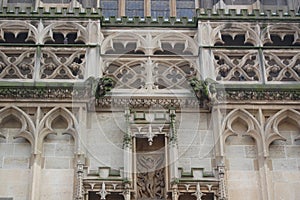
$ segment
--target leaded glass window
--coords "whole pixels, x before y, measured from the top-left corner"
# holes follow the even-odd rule
[[[287,0],[262,0],[262,4],[265,5],[287,5]]]
[[[251,5],[255,3],[257,1],[255,0],[224,0],[224,3],[227,5]]]
[[[7,3],[31,3],[34,1],[32,0],[22,0],[24,1],[16,0],[8,0]]]
[[[61,3],[66,4],[71,2],[71,0],[42,0],[43,3],[57,3],[57,4]]]
[[[213,0],[209,1],[207,0],[200,0],[200,7],[203,8],[214,8],[212,7],[220,1],[221,0]]]
[[[102,11],[104,16],[108,17],[111,16],[118,16],[118,6],[119,8],[118,0],[102,0],[100,6],[101,4]]]
[[[144,0],[126,0],[126,16],[130,17],[139,16],[144,16]]]
[[[158,16],[165,17],[169,17],[170,15],[170,9],[169,0],[152,0],[151,3],[151,16],[154,17],[160,17]]]
[[[195,14],[195,1],[193,0],[177,0],[176,3],[176,7],[177,15],[175,16],[180,17],[185,17],[192,18]]]

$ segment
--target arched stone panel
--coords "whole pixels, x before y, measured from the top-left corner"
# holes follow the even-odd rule
[[[1,179],[0,183],[1,191],[1,196],[12,197],[15,199],[25,199],[29,194],[30,172],[30,168],[32,152],[32,147],[34,139],[32,132],[34,129],[32,122],[26,113],[19,108],[14,106],[12,107],[7,107],[0,109],[0,175]]]
[[[42,153],[42,160],[41,181],[43,184],[40,189],[40,198],[52,200],[59,199],[72,199],[74,194],[74,167],[76,162],[74,160],[77,150],[77,143],[78,139],[76,127],[77,127],[77,121],[75,117],[68,109],[61,107],[56,107],[46,113],[41,120],[39,128],[38,150]]]
[[[222,136],[223,140],[222,140],[220,145],[226,144],[226,141],[227,137],[232,136],[236,136],[243,137],[248,136],[252,137],[255,141],[257,150],[256,153],[260,154],[264,152],[264,147],[263,138],[260,132],[259,131],[261,126],[256,118],[252,115],[246,110],[242,109],[235,109],[228,113],[224,120],[222,124]],[[222,149],[223,151],[224,153],[224,149]]]

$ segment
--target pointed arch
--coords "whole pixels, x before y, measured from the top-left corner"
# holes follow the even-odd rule
[[[283,109],[278,112],[270,118],[267,121],[264,129],[265,131],[265,141],[267,149],[267,155],[269,155],[269,147],[272,142],[276,140],[286,140],[280,133],[278,129],[278,125],[281,124],[279,123],[286,119],[289,119],[293,121],[300,127],[300,112],[293,109]]]
[[[68,34],[75,31],[77,32],[77,37],[75,41],[79,41],[78,40],[85,42],[83,43],[87,43],[88,37],[89,36],[87,31],[85,27],[84,27],[78,23],[74,22],[58,22],[60,21],[53,23],[45,27],[40,22],[39,27],[40,31],[40,35],[38,39],[38,42],[44,44],[47,40],[51,40],[54,41],[53,34],[53,30],[54,30],[61,27],[62,31],[64,29],[66,29],[66,27],[70,27],[72,30],[62,32],[63,36],[66,37],[67,35]]]
[[[135,51],[140,50],[144,52],[144,54],[146,50],[149,45],[147,43],[145,38],[138,34],[133,32],[127,33],[129,32],[119,32],[121,33],[116,33],[112,34],[105,38],[102,42],[101,49],[101,53],[108,53],[106,52],[110,50],[114,51],[115,50],[113,44],[114,46],[114,40],[120,42],[125,48],[128,44],[129,43],[134,43],[136,44],[136,48]]]
[[[155,49],[153,49],[153,54],[156,50],[160,50],[163,51],[162,44],[163,43],[165,42],[170,44],[172,47],[173,49],[176,44],[183,44],[184,46],[183,50],[182,51],[183,53],[187,52],[191,52],[194,55],[198,55],[198,46],[196,41],[192,38],[187,35],[180,32],[166,32],[158,35],[154,38],[153,39],[153,44],[158,44],[157,48]]]
[[[236,132],[232,127],[233,122],[238,119],[242,120],[247,126],[247,130],[241,135],[243,136],[247,135],[253,138],[256,142],[258,152],[264,152],[263,138],[259,130],[261,125],[255,117],[245,109],[235,109],[230,112],[227,115],[224,119],[222,123],[221,129],[223,136],[222,134],[223,140],[221,141],[224,145],[226,140],[229,136],[236,136],[242,133]],[[225,146],[221,147],[221,155],[224,155],[225,149],[224,150]]]
[[[35,135],[34,134],[35,130],[35,126],[33,122],[29,116],[22,110],[19,108],[15,106],[7,106],[9,107],[5,107],[0,110],[0,123],[7,117],[11,115],[18,119],[22,126],[19,132],[18,133],[14,138],[23,138],[27,140],[28,140],[31,145],[32,149],[33,148],[35,139]]]
[[[24,40],[26,41],[31,40],[35,42],[37,42],[38,32],[37,28],[33,25],[25,21],[18,20],[14,20],[12,21],[0,23],[0,39],[4,39],[4,32],[8,31],[11,32],[17,37],[20,32],[22,32],[23,29],[29,32],[26,33],[28,34],[26,39]]]
[[[61,107],[56,107],[51,110],[41,119],[40,124],[38,128],[39,135],[38,138],[35,151],[38,153],[41,153],[44,139],[50,134],[57,134],[55,130],[52,126],[52,122],[58,117],[61,117],[66,120],[67,124],[67,127],[63,130],[63,134],[68,134],[72,136],[75,142],[75,146],[77,149],[78,145],[78,131],[77,133],[78,122],[75,116],[68,109]]]
[[[213,29],[211,36],[211,45],[215,45],[217,42],[224,43],[224,42],[222,39],[222,35],[221,31],[229,28],[231,29],[233,28],[238,30],[240,31],[232,31],[227,33],[229,35],[234,39],[237,34],[238,36],[238,32],[244,33],[245,39],[244,43],[250,43],[255,46],[261,45],[260,44],[259,35],[257,34],[255,30],[251,29],[252,28],[243,24],[239,24],[231,23],[230,24],[226,23],[221,25],[220,25]]]
[[[261,40],[263,45],[265,45],[267,43],[273,43],[271,36],[271,34],[274,34],[280,36],[281,40],[284,40],[284,37],[288,34],[290,34],[294,36],[294,39],[293,44],[298,43],[300,42],[300,28],[295,25],[291,24],[273,24],[275,25],[270,25],[263,29],[261,32],[260,40]]]

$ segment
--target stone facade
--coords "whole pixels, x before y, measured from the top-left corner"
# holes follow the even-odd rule
[[[55,8],[50,8],[56,1],[27,1],[20,5],[13,1],[3,1],[0,16],[0,199],[27,200],[53,200],[62,199],[93,200],[97,199],[152,200],[156,199],[177,200],[222,200],[259,199],[264,200],[295,199],[299,198],[300,162],[300,56],[299,51],[300,47],[299,11],[263,11],[263,4],[254,1],[233,11],[226,1],[219,1],[210,10],[201,3],[196,4],[195,18],[133,17],[103,17],[101,10],[87,7],[98,7],[102,2],[76,1],[64,1]],[[171,0],[170,16],[177,12],[176,2]],[[121,2],[119,15],[127,11]],[[287,4],[284,9],[299,6]],[[151,12],[150,3],[145,12]]]

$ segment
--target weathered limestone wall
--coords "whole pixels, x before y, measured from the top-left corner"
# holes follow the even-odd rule
[[[13,197],[14,200],[29,200],[30,182],[30,170],[28,169],[0,169],[0,197]]]
[[[1,134],[7,138],[0,138],[0,197],[12,197],[18,200],[24,200],[28,199],[29,192],[30,186],[30,168],[29,170],[31,151],[31,147],[30,143],[26,140],[21,138],[14,139],[14,136],[16,136],[20,130],[22,124],[14,123],[14,119],[11,118],[3,122],[0,130]]]
[[[46,199],[50,200],[65,199],[73,199],[74,195],[74,160],[76,153],[76,143],[77,137],[74,133],[73,129],[74,125],[70,116],[64,115],[68,112],[63,113],[62,108],[54,108],[52,114],[49,108],[43,109],[44,113],[41,116],[41,109],[9,107],[1,108],[0,139],[0,197],[17,199],[21,200]],[[39,119],[46,117],[42,121],[47,123],[37,123],[37,117]],[[23,109],[29,113],[24,112]]]
[[[258,169],[257,156],[257,148],[254,139],[249,136],[243,136],[239,135],[237,136],[230,136],[226,139],[225,146],[225,156],[228,175],[227,174],[228,182],[228,191],[229,199],[240,199],[242,195],[246,196],[242,199],[261,199],[260,192],[261,187],[260,184],[260,177]],[[237,122],[234,127],[241,131],[245,131],[243,127],[243,123]]]
[[[86,131],[87,137],[85,144],[82,144],[83,148],[86,150],[88,158],[90,162],[89,166],[91,170],[96,170],[100,167],[110,167],[111,169],[120,170],[123,166],[123,136],[125,129],[125,121],[123,112],[115,112],[99,113],[92,112],[88,114],[87,127]]]
[[[47,200],[69,200],[73,199],[74,195],[73,184],[74,186],[74,170],[72,169],[42,169],[40,179],[41,184],[40,185],[40,199]]]
[[[178,167],[182,168],[183,172],[191,172],[192,168],[204,168],[204,171],[212,171],[212,162],[213,156],[214,140],[213,135],[210,128],[210,121],[211,115],[207,113],[181,113],[177,114],[178,132],[178,146],[179,150],[178,153],[179,158]]]
[[[272,190],[273,199],[277,200],[282,199],[297,199],[300,195],[300,189],[299,185],[300,175],[300,141],[296,139],[299,137],[300,128],[293,119],[288,119],[283,122],[279,124],[279,131],[282,136],[287,139],[285,141],[281,141],[277,140],[272,143],[269,148],[270,154],[270,161],[269,165],[271,172],[270,174],[272,182],[271,186]]]

